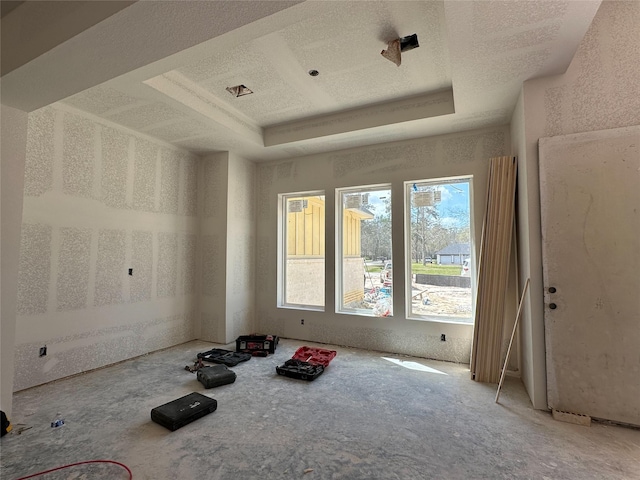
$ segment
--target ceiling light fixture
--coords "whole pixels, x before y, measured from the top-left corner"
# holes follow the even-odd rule
[[[401,66],[401,53],[419,47],[417,36],[416,34],[392,40],[389,42],[386,50],[382,50],[381,54],[382,56],[398,66]]]
[[[248,88],[244,85],[236,85],[238,86],[228,87],[226,89],[227,91],[236,97],[244,96],[245,95],[251,94],[254,92]]]

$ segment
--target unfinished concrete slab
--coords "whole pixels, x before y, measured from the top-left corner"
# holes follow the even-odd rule
[[[184,367],[194,361],[197,353],[213,348],[211,343],[195,341],[92,372],[16,393],[12,423],[33,427],[19,435],[14,433],[2,438],[2,478],[13,479],[64,464],[93,459],[111,459],[128,465],[135,479],[386,479],[471,479],[486,478],[621,479],[640,478],[640,430],[595,423],[590,428],[554,421],[549,413],[533,410],[519,379],[507,378],[499,405],[494,402],[495,386],[470,381],[468,366],[334,346],[318,345],[339,352],[322,376],[311,383],[278,376],[274,371],[304,343],[284,338],[273,356],[254,358],[235,367],[236,383],[207,390]],[[172,433],[151,421],[150,409],[192,392],[199,392],[218,400],[218,410]],[[128,478],[125,470],[112,464],[76,466],[75,478]],[[50,423],[59,411],[65,419],[65,426],[51,429]],[[71,478],[69,469],[47,475],[49,479]],[[421,364],[436,370],[404,368],[404,364]],[[393,363],[382,357],[399,359]]]

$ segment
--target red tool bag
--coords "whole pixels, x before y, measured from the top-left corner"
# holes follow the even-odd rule
[[[282,365],[275,368],[279,375],[310,381],[314,380],[322,374],[333,358],[337,355],[337,351],[312,347],[304,346],[297,349],[293,357]]]

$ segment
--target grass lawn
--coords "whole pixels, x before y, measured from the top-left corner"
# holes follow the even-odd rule
[[[412,274],[422,274],[445,275],[452,275],[456,276],[460,275],[461,271],[461,265],[442,265],[432,264],[422,265],[422,263],[412,263]]]
[[[420,263],[412,263],[412,273],[414,274],[418,273],[422,274],[445,275],[459,276],[461,272],[461,265],[441,265],[431,264],[423,265]],[[378,265],[374,266],[368,266],[367,272],[376,273],[381,271],[382,267]]]

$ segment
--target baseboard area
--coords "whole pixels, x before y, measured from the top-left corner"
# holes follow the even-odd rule
[[[555,420],[589,427],[591,424],[591,417],[587,415],[580,414],[569,412],[557,410],[552,408],[552,415]]]

